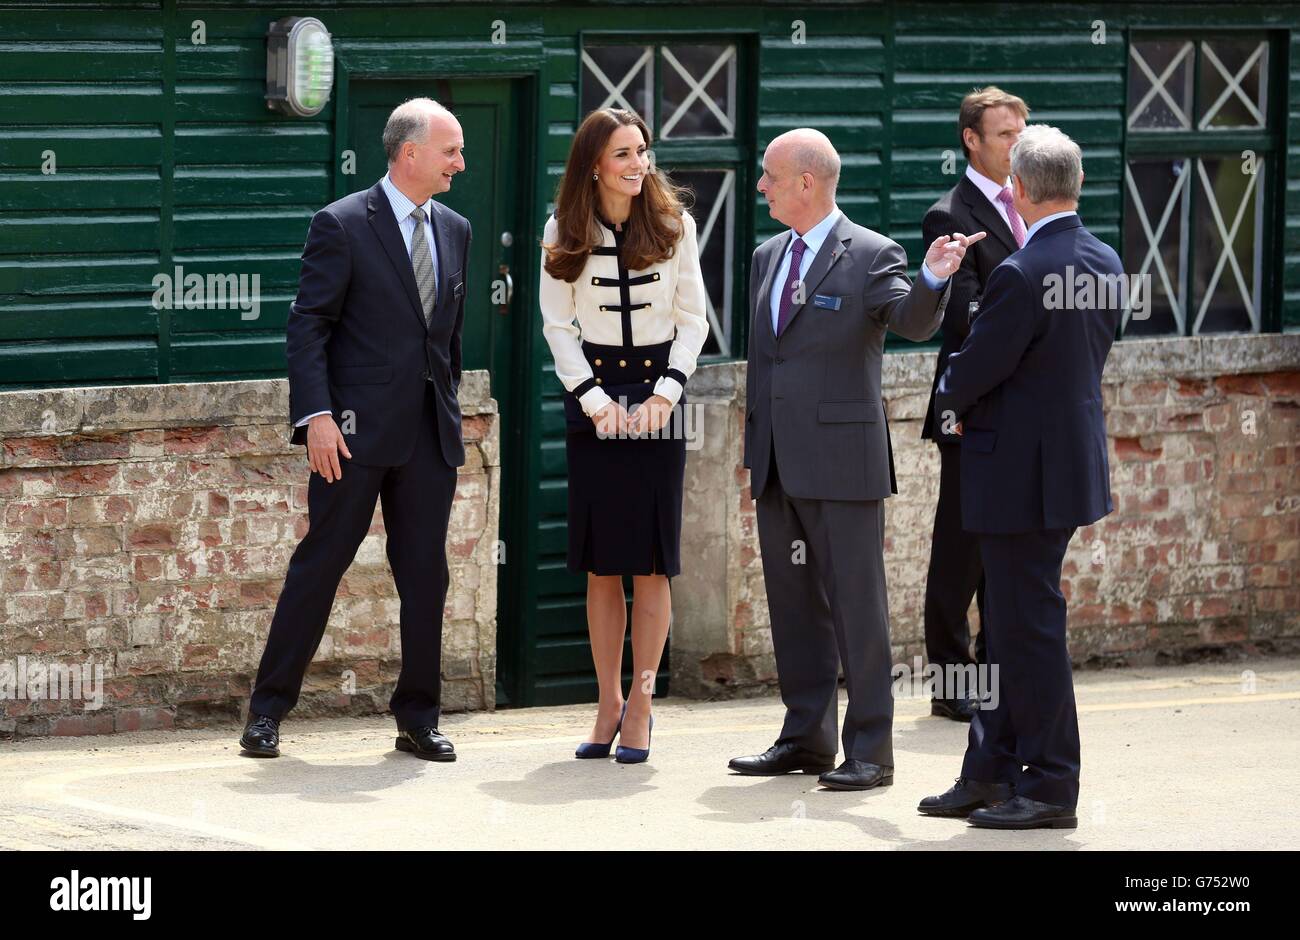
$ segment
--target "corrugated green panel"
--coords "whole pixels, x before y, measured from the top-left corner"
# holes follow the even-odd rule
[[[146,123],[155,120],[162,105],[161,84],[120,82],[111,84],[79,83],[28,83],[8,82],[0,86],[0,116],[27,123],[39,118],[56,124]]]
[[[340,55],[346,56],[348,67],[356,72],[423,73],[431,71],[444,75],[462,77],[475,74],[493,74],[526,71],[536,67],[542,55],[541,43],[534,41],[515,40],[499,46],[492,46],[483,39],[465,41],[445,40],[431,40],[423,42],[381,43],[339,42],[338,47]]]
[[[328,125],[317,123],[286,123],[275,124],[183,124],[176,128],[175,157],[177,164],[245,164],[253,162],[264,165],[311,162],[325,164],[332,160],[331,146],[332,132]]]
[[[539,558],[553,557],[557,556],[562,558],[567,550],[567,528],[563,514],[557,519],[547,519],[538,523],[538,540]],[[544,468],[541,472],[543,477],[553,477],[557,475],[554,470],[547,472]]]
[[[899,72],[961,70],[985,73],[1013,70],[1035,64],[1057,70],[1123,69],[1126,49],[1122,41],[1093,44],[1091,28],[1080,27],[1064,33],[1025,33],[988,30],[989,23],[981,17],[978,22],[959,34],[943,34],[900,32],[895,43],[895,67]]]
[[[35,169],[17,173],[0,173],[0,211],[24,210],[93,210],[131,208],[150,208],[158,206],[161,184],[157,170],[104,169],[80,170],[65,169],[45,176]],[[80,218],[79,214],[60,218],[59,224],[70,225]]]
[[[956,72],[897,72],[894,77],[893,106],[900,109],[937,108],[946,109],[955,114],[963,96],[975,88],[992,84],[1014,92],[1026,100],[1033,109],[1080,107],[1093,108],[1109,104],[1119,107],[1123,105],[1123,73],[1118,69],[1112,72],[1018,72],[1000,73],[988,71]]]
[[[286,367],[284,337],[282,332],[268,335],[224,335],[216,333],[174,334],[170,350],[174,369],[180,373],[213,377],[235,372],[253,372],[282,373]],[[181,311],[176,320],[182,322],[191,311]]]
[[[264,36],[253,39],[226,39],[209,36],[210,42],[204,45],[191,44],[188,33],[179,38],[176,49],[177,75],[178,80],[190,82],[205,79],[237,79],[264,78],[266,69],[266,52]]]
[[[539,590],[538,595],[543,601],[556,598],[566,599],[571,603],[575,601],[580,604],[585,604],[587,577],[585,573],[573,573],[568,570],[563,552],[537,565]]]
[[[875,114],[880,113],[883,86],[879,77],[872,75],[853,75],[841,76],[814,75],[810,76],[771,76],[763,78],[761,83],[762,109],[767,112],[797,112],[805,116],[806,121],[820,120],[821,116],[829,114],[842,115]]]
[[[32,123],[19,125],[0,125],[0,166],[39,170],[44,163],[46,151],[53,151],[56,171],[91,167],[156,166],[160,163],[162,144],[160,131],[156,125],[104,125],[62,126]],[[28,115],[25,120],[37,120],[41,115]],[[7,111],[5,117],[18,116]]]
[[[543,475],[548,477],[562,475],[567,472],[567,465],[564,440],[550,440],[543,442],[541,450],[541,470]]]
[[[17,343],[0,346],[0,387],[18,387],[35,384],[50,385],[82,384],[87,382],[100,383],[114,381],[157,381],[157,345],[155,336],[146,336],[135,340],[105,341],[101,340]]]
[[[177,82],[175,106],[177,122],[260,121],[270,123],[283,123],[287,118],[267,108],[265,97],[265,77],[246,80]],[[333,120],[335,101],[334,96],[320,113],[314,117],[295,119],[294,123],[311,122],[326,123]]]
[[[899,185],[942,187],[945,182],[950,186],[955,184],[953,178],[943,173],[944,161],[939,151],[929,149],[921,151],[898,149],[892,154],[893,181]],[[1111,147],[1083,147],[1084,171],[1088,178],[1095,182],[1120,179],[1122,172],[1122,160],[1118,149]],[[958,154],[955,167],[962,173],[965,169],[965,160]]]
[[[896,111],[892,114],[893,128],[893,139],[896,145],[912,148],[926,146],[934,147],[937,153],[947,150],[955,151],[960,161],[962,157],[958,127],[957,106],[960,102],[960,95],[950,109],[927,111]],[[1030,116],[1030,123],[1048,123],[1059,127],[1083,146],[1092,143],[1112,144],[1123,135],[1123,116],[1121,108],[1105,110],[1034,110]]]
[[[7,42],[29,42],[36,41],[59,42],[98,41],[111,40],[122,43],[161,42],[164,33],[160,12],[161,3],[131,5],[134,9],[114,9],[111,16],[103,9],[39,11],[30,8],[0,10],[0,36]]]
[[[175,246],[178,252],[200,248],[231,247],[263,247],[302,246],[314,208],[249,208],[240,207],[218,212],[202,210],[178,210],[175,214]]]
[[[175,263],[182,266],[184,273],[197,273],[203,276],[234,273],[252,276],[257,275],[263,291],[274,289],[296,294],[301,256],[301,246],[294,248],[250,252],[239,249],[226,249],[180,252],[175,255]],[[301,236],[305,242],[306,233],[305,228]]]
[[[296,291],[269,291],[262,285],[259,291],[240,289],[238,295],[234,291],[223,307],[212,309],[179,309],[172,312],[171,326],[174,350],[178,334],[190,334],[185,341],[192,344],[221,339],[217,334],[277,330],[283,330],[286,324],[290,307],[296,296]],[[244,274],[232,267],[225,274]],[[285,338],[281,334],[278,339],[282,347]],[[251,278],[240,283],[251,285]],[[283,354],[279,363],[284,364]]]
[[[157,314],[150,306],[150,293],[143,289],[138,297],[116,299],[69,297],[49,297],[38,301],[7,303],[0,307],[0,341],[59,340],[74,336],[82,338],[149,335],[156,332]]]
[[[556,611],[560,616],[558,626],[563,632],[571,635],[539,643],[534,650],[535,666],[539,674],[550,676],[561,674],[572,674],[575,678],[591,674],[593,666],[590,642],[585,635],[573,636],[575,629],[583,628],[585,634],[586,618],[584,607],[576,607],[562,612]]]
[[[842,154],[879,148],[883,142],[883,123],[881,118],[876,114],[860,115],[828,114],[810,115],[803,111],[777,113],[760,113],[758,120],[758,142],[757,147],[759,154],[773,138],[786,131],[797,127],[813,125],[826,134]]]
[[[46,10],[0,11],[0,344],[0,372],[6,385],[156,381],[158,315],[149,305],[152,275],[157,273],[163,181],[160,175],[163,143],[158,117],[165,104],[163,77],[163,31],[158,10]]]
[[[108,295],[134,291],[151,291],[151,279],[160,270],[156,253],[80,256],[52,253],[35,257],[0,257],[0,295],[23,295],[28,296],[84,294]]]
[[[140,251],[158,246],[159,213],[155,210],[124,212],[79,212],[74,219],[65,214],[53,215],[46,212],[7,212],[0,220],[0,253],[27,253],[38,254],[95,251]]]
[[[955,178],[946,178],[947,186],[916,189],[896,189],[891,197],[890,216],[896,219],[922,219],[926,211],[954,185]],[[1080,213],[1085,219],[1100,218],[1114,219],[1119,216],[1122,198],[1114,185],[1095,185],[1090,183],[1084,187],[1080,197]]]
[[[787,37],[763,36],[760,42],[760,59],[764,73],[814,76],[819,75],[850,76],[882,73],[885,65],[885,46],[880,36],[851,35],[809,36],[805,44],[797,45]]]
[[[0,32],[0,82],[137,82],[146,80],[161,81],[161,44],[114,41],[15,42],[6,34]]]
[[[319,207],[332,201],[332,181],[330,173],[325,167],[249,166],[177,166],[175,173],[174,196],[177,206],[224,206],[296,203]],[[305,228],[300,234],[305,240]]]

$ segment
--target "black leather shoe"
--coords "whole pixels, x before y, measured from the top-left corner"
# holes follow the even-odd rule
[[[792,742],[775,744],[762,754],[735,758],[729,761],[728,767],[737,773],[745,775],[779,775],[799,770],[807,774],[824,772],[834,767],[834,755],[824,755],[813,753]]]
[[[931,703],[931,715],[943,717],[955,721],[968,723],[972,721],[978,704],[974,699],[944,699],[934,698]]]
[[[846,759],[839,767],[820,775],[819,782],[823,787],[836,790],[864,790],[893,784],[893,768],[853,759]]]
[[[1044,803],[1018,795],[1006,802],[972,811],[967,822],[976,827],[1013,830],[1043,828],[1061,829],[1078,827],[1074,808]]]
[[[257,757],[276,757],[280,756],[279,745],[279,721],[268,716],[250,713],[240,740],[240,745],[244,753]]]
[[[1012,787],[1006,783],[988,783],[959,777],[951,788],[943,794],[924,798],[918,805],[918,812],[930,816],[963,818],[967,816],[974,810],[983,807],[996,805],[1012,798]]]
[[[430,726],[423,726],[399,732],[394,745],[397,750],[408,752],[422,759],[443,762],[456,761],[456,755],[452,743],[435,728]]]

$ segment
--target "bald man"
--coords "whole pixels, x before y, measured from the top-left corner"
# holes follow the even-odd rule
[[[401,668],[389,705],[397,725],[396,749],[426,760],[454,761],[454,745],[438,732],[443,611],[449,579],[445,542],[458,471],[465,460],[457,395],[461,374],[461,340],[470,238],[470,222],[432,198],[451,189],[453,176],[465,169],[462,128],[450,111],[428,98],[415,98],[396,107],[382,132],[389,172],[368,190],[355,192],[319,210],[313,217],[303,254],[298,292],[286,328],[292,442],[306,445],[310,476],[308,495],[309,529],[292,556],[257,675],[240,744],[245,755],[278,757],[280,721],[297,702],[303,678],[323,635],[339,582],[371,525],[377,499],[382,505],[388,556],[400,602]]]
[[[750,283],[751,325],[748,362],[744,465],[750,468],[778,676],[787,717],[776,743],[763,754],[732,759],[730,769],[743,774],[820,773],[819,783],[832,790],[861,790],[893,783],[891,659],[883,552],[883,500],[897,490],[881,392],[881,361],[888,329],[916,342],[930,338],[941,325],[951,276],[959,267],[967,247],[984,234],[940,236],[929,246],[917,284],[908,280],[906,252],[889,238],[850,221],[834,203],[841,161],[828,138],[806,127],[779,135],[766,149],[758,189],[767,199],[771,216],[787,228],[754,251]],[[844,762],[834,768],[837,751],[837,680],[841,664],[849,693],[843,728]]]

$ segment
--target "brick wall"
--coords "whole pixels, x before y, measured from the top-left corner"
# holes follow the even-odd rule
[[[1300,334],[1125,341],[1114,346],[1103,378],[1115,513],[1075,534],[1062,573],[1069,607],[1069,643],[1075,665],[1140,664],[1222,653],[1300,650]],[[760,692],[776,683],[754,511],[741,454],[744,402],[744,364],[704,365],[691,379],[691,396],[704,410],[704,447],[688,454],[682,578],[674,582],[673,679],[675,693],[709,696]],[[936,446],[919,438],[933,371],[933,352],[887,355],[883,382],[901,493],[886,502],[886,559],[893,646],[896,663],[924,653],[923,604],[939,464]]]
[[[0,393],[0,670],[19,664],[87,664],[103,669],[106,705],[88,711],[80,701],[0,698],[0,734],[89,733],[191,724],[242,714],[289,557],[305,525],[306,467],[300,450],[286,443],[287,384],[265,381]],[[1064,566],[1075,664],[1132,664],[1226,652],[1300,650],[1300,334],[1123,342],[1114,346],[1104,381],[1116,513],[1076,534]],[[754,512],[742,459],[744,364],[703,365],[692,378],[690,400],[703,411],[699,449],[688,450],[681,575],[674,580],[673,694],[708,696],[759,693],[775,685],[775,671]],[[443,646],[447,709],[492,707],[496,656],[496,564],[499,473],[497,416],[485,373],[466,373],[462,391],[468,463],[461,470],[448,545],[452,573]],[[938,466],[935,446],[918,438],[933,368],[933,352],[887,356],[883,375],[901,493],[886,503],[889,600],[896,662],[923,653],[922,611]],[[399,662],[398,606],[384,554],[382,516],[377,510],[372,529],[345,578],[297,712],[383,712]]]
[[[287,382],[282,380],[0,392],[0,667],[14,688],[18,671],[80,665],[88,680],[98,666],[106,702],[88,710],[83,700],[0,696],[0,734],[75,734],[166,727],[243,714],[290,555],[307,528],[305,450],[288,442]],[[499,479],[497,416],[486,373],[465,373],[461,389],[467,461],[459,476],[448,542],[451,586],[444,614],[444,702],[448,711],[494,705],[497,506]],[[343,581],[296,714],[325,710],[370,713],[385,709],[399,666],[398,602],[385,555],[382,514],[377,510],[369,533]]]

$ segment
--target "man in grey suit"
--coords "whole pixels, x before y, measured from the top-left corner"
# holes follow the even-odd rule
[[[907,278],[905,251],[889,238],[851,222],[834,204],[841,160],[828,139],[817,130],[797,129],[778,136],[766,149],[758,188],[767,199],[772,217],[791,228],[764,242],[753,254],[750,284],[752,319],[749,346],[744,466],[750,467],[779,682],[787,717],[777,742],[763,754],[732,759],[730,769],[743,774],[820,773],[819,783],[830,789],[860,790],[893,783],[891,661],[883,551],[883,499],[896,492],[891,449],[881,396],[881,362],[887,329],[918,342],[930,338],[942,323],[950,276],[958,269],[967,247],[985,234],[941,236],[930,245],[917,284]],[[844,763],[832,770],[837,751],[837,683],[842,664],[849,696],[843,731]]]

